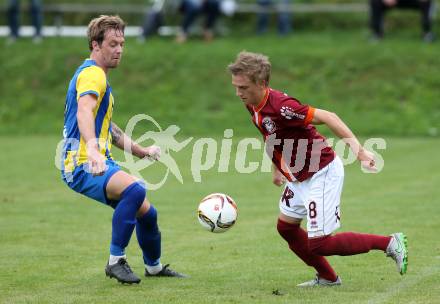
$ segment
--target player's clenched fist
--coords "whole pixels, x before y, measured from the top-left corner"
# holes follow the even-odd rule
[[[143,157],[150,159],[148,160],[153,160],[157,161],[160,159],[161,153],[161,148],[158,146],[153,145],[143,149],[144,155]]]
[[[361,163],[362,167],[370,171],[375,172],[377,171],[376,163],[375,161],[375,157],[373,153],[367,150],[361,149],[358,154],[358,159]]]
[[[286,179],[284,175],[276,168],[274,168],[273,171],[273,175],[272,179],[273,183],[277,186],[279,186],[283,185],[286,181]]]

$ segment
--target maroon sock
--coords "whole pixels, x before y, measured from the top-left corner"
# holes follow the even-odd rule
[[[354,255],[367,252],[373,249],[385,251],[390,241],[391,237],[387,236],[349,232],[345,232],[313,239],[309,239],[309,246],[311,251],[316,254],[324,256],[339,255],[343,256],[350,255]]]
[[[301,228],[299,224],[292,224],[288,223],[278,220],[277,229],[281,236],[286,240],[288,244],[290,249],[302,260],[308,265],[315,268],[318,273],[319,277],[332,281],[336,281],[337,275],[328,262],[324,257],[314,254],[309,250],[308,239],[307,233]]]

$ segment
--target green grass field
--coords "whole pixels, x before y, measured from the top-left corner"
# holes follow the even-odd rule
[[[387,136],[387,149],[380,152],[385,160],[384,170],[377,175],[363,174],[357,164],[347,166],[342,205],[342,230],[386,234],[402,231],[408,235],[410,253],[408,274],[402,278],[397,272],[394,263],[379,251],[359,256],[329,258],[343,281],[342,288],[299,290],[295,285],[313,277],[315,273],[289,251],[275,228],[279,197],[282,190],[272,185],[270,173],[239,174],[234,169],[234,149],[228,173],[218,173],[218,161],[212,169],[201,173],[202,183],[194,182],[191,171],[191,144],[179,153],[173,153],[183,176],[183,185],[170,175],[164,187],[147,194],[158,210],[163,240],[163,261],[176,270],[192,275],[188,280],[144,279],[139,286],[123,286],[104,277],[110,239],[112,210],[73,192],[63,184],[54,163],[55,147],[61,135],[66,87],[75,69],[88,55],[86,39],[47,38],[41,45],[34,45],[26,38],[0,51],[0,143],[2,150],[0,167],[0,303],[322,303],[440,303],[440,244],[438,235],[440,207],[440,164],[438,160],[440,122],[438,56],[440,43],[421,44],[417,26],[406,25],[401,28],[390,18],[387,38],[380,44],[369,44],[365,27],[347,26],[351,19],[342,19],[330,29],[326,27],[333,19],[317,18],[310,20],[302,16],[293,35],[284,39],[271,35],[260,37],[249,35],[252,25],[238,27],[231,35],[206,44],[196,38],[183,45],[176,45],[169,39],[154,38],[143,45],[128,37],[121,66],[109,75],[116,101],[113,119],[123,128],[129,118],[138,113],[146,113],[156,119],[163,128],[176,123],[181,129],[180,138],[208,136],[221,141],[224,129],[234,128],[234,143],[244,136],[260,137],[249,121],[249,116],[234,93],[226,67],[242,49],[269,54],[273,64],[272,86],[315,106],[337,112],[358,136]],[[197,220],[196,211],[199,200],[211,192],[226,192],[235,199],[239,208],[238,222],[228,233],[217,235],[203,230]],[[135,272],[141,275],[143,270],[141,255],[134,235],[128,250],[129,262]],[[149,182],[158,182],[165,172],[162,164],[156,164],[141,172]],[[248,161],[260,161],[262,151],[248,152]],[[152,126],[143,122],[134,132],[138,135]],[[346,23],[343,31],[337,26]]]
[[[387,139],[387,148],[383,154],[385,161],[384,171],[376,175],[361,174],[358,164],[347,166],[345,188],[342,205],[342,231],[358,231],[386,234],[402,230],[408,235],[410,252],[408,274],[402,278],[397,272],[394,263],[378,251],[352,257],[329,257],[343,281],[343,287],[306,290],[299,290],[295,285],[314,276],[314,272],[293,256],[275,230],[275,220],[278,212],[277,203],[281,190],[271,185],[270,174],[219,173],[214,169],[202,173],[202,183],[193,183],[190,170],[191,148],[187,148],[174,155],[184,178],[184,184],[180,184],[172,176],[163,188],[147,194],[158,210],[163,240],[163,263],[170,263],[175,269],[191,275],[191,279],[144,279],[139,286],[123,286],[104,277],[104,267],[107,260],[112,210],[74,193],[63,184],[54,165],[54,151],[58,138],[52,136],[0,137],[3,156],[0,161],[0,303],[425,303],[439,303],[440,245],[438,236],[440,207],[439,201],[440,167],[438,160],[439,141],[434,139]],[[199,200],[210,192],[226,192],[235,199],[239,207],[238,223],[228,233],[217,235],[203,230],[196,220],[196,208]],[[141,274],[143,269],[140,251],[134,236],[128,248],[129,260],[135,272]],[[158,164],[142,172],[147,178],[159,177],[164,169]],[[260,159],[260,151],[249,155],[249,161]]]

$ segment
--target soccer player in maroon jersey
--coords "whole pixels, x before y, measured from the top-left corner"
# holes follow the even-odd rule
[[[244,103],[252,117],[252,121],[264,137],[267,152],[273,163],[273,183],[280,186],[287,181],[284,191],[279,203],[280,213],[278,218],[277,229],[292,251],[308,265],[315,268],[317,272],[316,279],[297,285],[301,287],[318,286],[335,286],[341,284],[341,280],[324,257],[334,255],[353,255],[367,252],[374,249],[383,251],[396,262],[398,271],[402,275],[406,273],[408,260],[406,236],[402,233],[395,233],[389,236],[385,236],[351,232],[333,233],[340,227],[340,199],[344,177],[344,169],[341,160],[327,144],[325,139],[316,129],[314,125],[324,124],[350,147],[364,168],[372,171],[376,170],[374,154],[364,149],[352,132],[340,118],[334,113],[302,104],[296,99],[269,87],[271,65],[267,56],[242,51],[228,68],[232,75],[232,84],[236,90],[236,94]],[[307,232],[300,227],[301,220],[307,217]]]

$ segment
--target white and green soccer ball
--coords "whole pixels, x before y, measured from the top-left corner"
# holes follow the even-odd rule
[[[198,207],[198,219],[200,223],[205,229],[215,233],[221,233],[226,231],[232,227],[235,223],[237,219],[237,206],[233,199],[229,196],[225,194],[221,193],[214,193],[205,197],[200,203]]]

